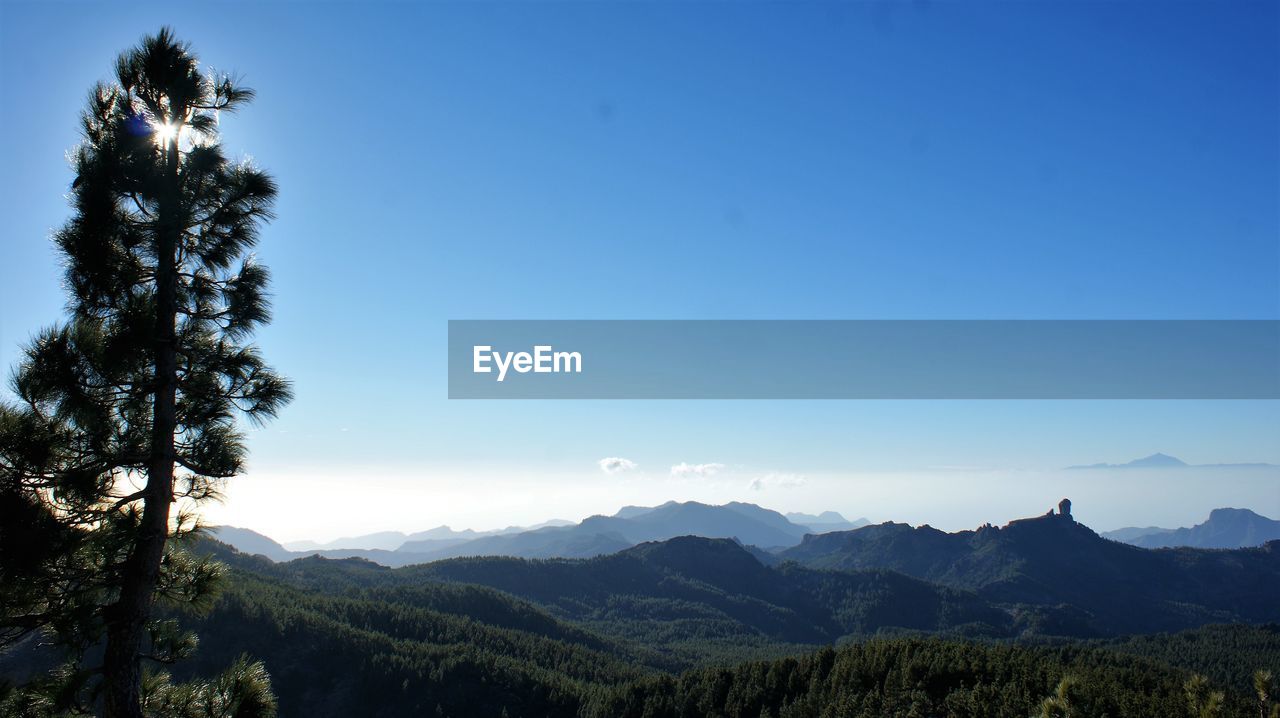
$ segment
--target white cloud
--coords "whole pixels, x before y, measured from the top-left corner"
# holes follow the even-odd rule
[[[786,489],[799,487],[804,485],[806,481],[805,477],[801,475],[788,473],[771,473],[756,478],[749,484],[749,488],[756,491],[773,488],[782,488]]]
[[[726,467],[724,464],[716,463],[692,464],[683,462],[671,467],[671,475],[674,477],[709,477],[714,475]]]
[[[606,457],[597,462],[602,471],[611,475],[627,472],[636,469],[638,464],[628,459],[620,457]]]

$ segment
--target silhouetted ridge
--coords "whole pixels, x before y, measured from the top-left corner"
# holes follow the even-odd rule
[[[1131,538],[1129,542],[1147,548],[1176,547],[1183,546],[1202,548],[1235,548],[1257,546],[1271,540],[1280,539],[1280,521],[1270,519],[1247,509],[1219,508],[1212,511],[1206,521],[1189,528],[1181,528],[1167,532],[1159,531]]]
[[[782,552],[779,557],[812,567],[844,570],[889,569],[943,585],[974,590],[987,599],[1001,603],[1049,606],[1067,604],[1085,612],[1081,617],[1102,633],[1172,630],[1233,616],[1238,620],[1275,620],[1280,617],[1280,604],[1267,597],[1280,582],[1280,563],[1272,550],[1243,550],[1228,554],[1188,549],[1150,551],[1105,539],[1071,517],[1051,511],[1043,516],[1012,521],[1003,528],[987,525],[976,530],[947,533],[925,526],[915,529],[902,524],[888,524],[806,538],[800,545]]]

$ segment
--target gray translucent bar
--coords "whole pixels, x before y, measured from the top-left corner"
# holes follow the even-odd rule
[[[1059,321],[1055,320],[795,321],[788,320],[594,321],[455,320],[449,322],[449,398],[457,399],[1280,399],[1280,320],[1175,320]],[[490,347],[479,351],[486,372],[476,370],[477,347]],[[507,370],[501,381],[499,362],[505,359]]]

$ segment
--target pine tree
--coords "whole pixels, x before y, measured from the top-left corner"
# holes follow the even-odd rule
[[[1269,709],[1271,705],[1271,697],[1273,685],[1273,676],[1270,670],[1260,669],[1253,674],[1253,685],[1258,702],[1260,718],[1268,718]]]
[[[1068,676],[1061,679],[1052,695],[1044,699],[1040,708],[1040,718],[1070,718],[1076,714],[1074,708],[1072,696],[1076,686],[1076,682],[1074,678]]]
[[[1225,701],[1225,694],[1221,691],[1213,691],[1208,680],[1204,675],[1194,674],[1184,685],[1184,693],[1186,698],[1189,715],[1193,718],[1216,718],[1222,715]]]
[[[219,570],[215,563],[186,554],[182,540],[199,527],[194,513],[202,502],[217,495],[220,482],[241,472],[245,455],[240,416],[257,423],[274,415],[291,397],[289,384],[269,368],[247,339],[268,318],[267,271],[249,253],[277,195],[273,179],[250,164],[229,162],[218,144],[218,117],[243,107],[254,95],[229,77],[201,73],[197,58],[166,28],[118,57],[114,83],[95,86],[82,119],[83,141],[74,153],[73,216],[54,239],[65,260],[70,318],[35,337],[12,381],[19,404],[0,407],[0,507],[23,519],[0,530],[0,582],[4,607],[0,640],[14,642],[37,630],[52,634],[77,657],[89,646],[105,640],[103,664],[75,674],[96,676],[95,689],[106,717],[142,717],[143,656],[169,662],[189,651],[194,641],[152,615],[155,602],[199,603],[208,599]]]

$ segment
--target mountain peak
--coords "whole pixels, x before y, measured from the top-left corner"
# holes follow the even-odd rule
[[[1161,453],[1153,453],[1155,454],[1128,462],[1127,466],[1155,466],[1162,467],[1175,466],[1184,467],[1188,465],[1181,460],[1175,457]]]
[[[713,585],[733,585],[744,586],[753,583],[767,583],[772,577],[762,562],[737,539],[729,538],[708,538],[696,536],[680,536],[660,541],[646,542],[622,551],[620,555],[636,558],[650,565],[692,576]]]
[[[1071,466],[1067,469],[1115,469],[1138,468],[1184,468],[1190,465],[1173,456],[1157,452],[1153,454],[1121,464],[1100,463]]]
[[[1249,509],[1239,508],[1224,507],[1211,510],[1208,521],[1216,521],[1232,519],[1265,518],[1259,514]]]

